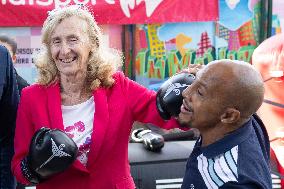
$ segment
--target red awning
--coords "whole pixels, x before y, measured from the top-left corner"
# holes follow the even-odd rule
[[[47,11],[51,10],[55,7],[65,6],[69,4],[74,4],[78,3],[86,5],[91,9],[96,19],[99,24],[131,24],[154,23],[181,22],[204,21],[214,21],[218,20],[218,0],[82,0],[15,0],[0,0],[0,26],[42,26],[43,22],[47,16]]]

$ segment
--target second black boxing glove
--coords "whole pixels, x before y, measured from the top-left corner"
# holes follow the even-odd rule
[[[184,72],[183,72],[173,76],[163,83],[159,89],[157,93],[156,99],[156,103],[157,109],[161,117],[166,120],[170,119],[171,116],[176,117],[177,117],[180,112],[180,108],[182,104],[183,99],[182,95],[182,91],[186,89],[188,86],[192,84],[196,77],[192,74]]]
[[[27,157],[22,160],[21,165],[21,169],[24,176],[32,183],[37,184],[43,180],[47,179],[56,174],[64,171],[73,163],[77,156],[78,150],[76,143],[62,131],[57,129],[41,128],[34,135],[31,141]]]
[[[164,144],[164,140],[163,136],[150,130],[144,130],[143,128],[139,128],[139,129],[134,130],[131,135],[131,139],[136,142],[142,142],[144,146],[147,150],[155,152],[158,151],[160,151],[162,147],[163,149]]]

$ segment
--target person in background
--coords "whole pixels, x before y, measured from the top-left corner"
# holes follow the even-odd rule
[[[261,43],[254,51],[252,55],[252,65],[256,67],[259,71],[264,79],[265,92],[264,97],[264,102],[259,109],[257,113],[262,119],[267,128],[270,139],[271,149],[271,169],[272,173],[276,175],[281,176],[281,188],[284,189],[284,94],[282,91],[284,88],[284,47],[283,49],[284,41],[284,33],[279,33],[268,38]]]
[[[0,45],[0,189],[15,189],[16,185],[15,179],[11,171],[11,162],[14,151],[13,143],[15,126],[17,107],[19,100],[19,95],[18,88],[16,80],[16,77],[13,65],[12,60],[8,51],[5,47]]]
[[[190,128],[195,128],[199,129],[201,136],[197,141],[193,150],[187,162],[185,175],[181,189],[198,188],[244,189],[267,189],[272,188],[272,183],[269,164],[270,157],[269,154],[270,148],[268,134],[261,120],[254,114],[262,104],[264,95],[264,87],[262,78],[259,72],[252,66],[248,63],[235,60],[218,60],[210,63],[201,69],[196,74],[196,79],[193,84],[183,91],[184,98],[180,113],[177,119],[181,124]]]
[[[5,46],[8,50],[11,56],[13,62],[15,65],[17,58],[16,54],[17,48],[17,44],[15,40],[10,37],[9,37],[5,35],[0,35],[0,45],[1,45]],[[28,82],[18,74],[16,70],[15,69],[17,83],[18,83],[19,94],[21,94],[22,89],[25,87],[29,86]]]
[[[12,38],[8,36],[4,35],[0,35],[0,45],[1,45],[5,46],[8,50],[11,56],[12,60],[13,63],[15,64],[17,60],[16,52],[17,50],[17,45],[16,41]],[[16,69],[13,70],[15,70],[17,85],[18,85],[19,95],[21,94],[22,89],[28,86],[29,86],[28,82],[17,73]],[[17,189],[24,189],[24,186],[22,184],[18,183],[17,185]]]
[[[161,118],[156,107],[156,93],[147,89],[126,77],[117,70],[121,63],[121,55],[113,49],[107,49],[102,43],[100,30],[91,13],[84,7],[72,5],[67,7],[59,8],[50,11],[42,29],[42,42],[44,47],[35,60],[36,67],[38,68],[39,76],[37,83],[23,89],[17,117],[15,139],[15,154],[12,161],[12,170],[18,181],[26,185],[36,184],[39,189],[49,188],[58,189],[89,189],[93,188],[108,189],[120,188],[134,189],[135,185],[130,173],[130,167],[128,161],[128,142],[131,129],[134,121],[139,121],[145,123],[152,123],[163,128],[169,129],[179,127],[178,122],[174,119],[166,121]],[[28,161],[38,149],[30,142],[36,132],[42,127],[63,130],[74,140],[78,147],[78,154],[74,163],[67,169],[60,173],[52,175],[53,171],[57,172],[60,166],[55,167],[51,170],[41,171],[50,162],[60,161],[60,157],[55,152],[65,154],[63,145],[52,143],[53,155],[49,156],[51,149],[50,140],[41,140],[40,144],[43,148],[48,146],[46,153],[41,153],[41,158],[47,160],[40,167],[33,169],[35,162]]]

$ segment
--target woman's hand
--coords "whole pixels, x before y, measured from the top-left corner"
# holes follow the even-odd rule
[[[205,66],[206,65],[196,64],[190,64],[188,67],[188,68],[182,70],[178,73],[189,73],[195,75],[196,75],[197,72]]]
[[[196,75],[197,72],[205,66],[206,65],[196,64],[190,64],[187,69],[187,73],[188,72],[192,74]]]

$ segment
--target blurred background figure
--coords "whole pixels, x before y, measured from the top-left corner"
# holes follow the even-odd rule
[[[16,41],[12,38],[8,36],[4,35],[0,35],[0,45],[1,45],[5,46],[8,50],[10,54],[12,61],[15,64],[17,62],[17,58],[16,53],[17,49],[17,45]],[[18,87],[19,93],[20,95],[22,90],[22,89],[28,86],[29,86],[28,82],[17,73],[16,69],[14,69],[15,71],[16,79]],[[17,185],[17,189],[21,189],[25,187],[22,184],[18,183]]]
[[[14,189],[16,185],[16,181],[12,174],[11,169],[11,162],[14,151],[13,143],[15,126],[16,115],[17,107],[19,100],[18,87],[17,85],[15,72],[13,66],[12,60],[8,51],[4,46],[0,45],[0,124],[1,122],[0,131],[0,189]]]
[[[262,42],[255,50],[252,57],[252,63],[260,72],[265,82],[265,91],[264,102],[258,111],[258,114],[262,119],[268,131],[271,143],[272,152],[271,159],[276,158],[277,167],[281,174],[284,175],[284,95],[283,91],[284,87],[284,33],[278,34],[271,37]],[[282,187],[284,187],[284,183],[282,178]]]
[[[0,35],[0,45],[1,45],[5,46],[8,50],[11,56],[12,60],[13,63],[15,64],[17,60],[16,52],[17,50],[17,45],[16,41],[12,38],[5,35]],[[18,74],[16,70],[15,69],[17,83],[18,83],[19,94],[21,94],[21,92],[24,87],[29,86],[28,82]]]

